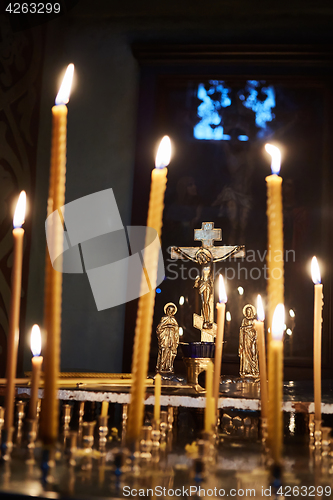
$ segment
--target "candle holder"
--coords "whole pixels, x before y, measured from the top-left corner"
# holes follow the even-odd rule
[[[166,411],[161,411],[160,414],[160,426],[161,438],[160,436],[161,443],[164,443],[166,441],[166,437],[168,429],[169,424],[168,423],[168,412]]]
[[[99,451],[104,454],[106,449],[108,430],[108,415],[104,416],[100,415],[98,419],[99,421]]]
[[[172,431],[173,429],[174,415],[174,411],[173,407],[169,406],[167,411],[168,413],[168,431]]]
[[[152,458],[152,454],[151,453],[153,445],[152,436],[152,426],[143,426],[141,430],[140,450],[141,456],[141,463],[144,465],[148,465],[150,462]]]
[[[309,425],[308,423],[309,429],[309,445],[310,449],[314,449],[314,444],[315,440],[314,439],[315,423],[314,414],[309,414]]]
[[[9,462],[11,459],[11,455],[13,447],[13,436],[15,428],[11,427],[10,429],[2,429],[1,438],[1,460],[5,462]]]
[[[68,462],[71,467],[74,467],[76,464],[77,443],[77,431],[71,431],[69,435],[69,440],[67,440],[67,442],[69,441],[69,445],[66,451],[66,455],[68,459]]]
[[[27,419],[26,422],[27,447],[27,454],[26,463],[29,464],[34,464],[35,462],[34,451],[35,453],[35,443],[37,436],[37,418],[35,419]]]
[[[211,466],[216,463],[217,459],[216,436],[212,425],[212,432],[208,433],[209,432],[202,432],[202,439],[198,441],[198,446],[199,457],[201,456]],[[200,441],[200,447],[199,445]]]
[[[94,442],[94,432],[96,421],[90,422],[83,422],[82,427],[82,438],[84,453],[82,464],[82,470],[91,470],[92,466],[92,459],[91,455]]]
[[[314,440],[314,445],[316,450],[320,450],[321,448],[322,442],[321,444],[322,438],[322,429],[321,431],[322,420],[315,420]]]
[[[63,446],[67,445],[66,444],[67,437],[69,436],[70,430],[71,410],[71,406],[67,404],[63,404],[62,407],[62,430]]]
[[[322,434],[321,439],[321,449],[322,455],[323,457],[327,457],[330,455],[331,439],[330,437],[331,429],[330,427],[322,427],[321,430]]]
[[[18,401],[16,405],[16,416],[17,420],[16,437],[16,446],[20,446],[22,441],[23,427],[23,419],[25,415],[24,409],[25,407],[25,402],[21,401]]]
[[[128,404],[123,404],[122,409],[122,426],[121,443],[124,447],[126,440],[127,420],[128,418]]]
[[[51,445],[47,446],[45,445],[42,450],[41,471],[42,469],[42,483],[51,487],[55,483],[54,477],[52,472],[53,472],[55,465],[55,446]]]
[[[77,440],[78,438],[78,443],[81,443],[83,431],[83,427],[84,407],[84,401],[80,401],[78,405],[77,411],[78,419],[77,425],[78,433]]]

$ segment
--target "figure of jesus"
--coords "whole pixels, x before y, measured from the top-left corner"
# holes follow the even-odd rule
[[[156,368],[156,372],[164,372],[173,373],[173,365],[179,343],[179,326],[174,316],[177,311],[177,308],[175,304],[170,302],[164,306],[164,311],[166,315],[162,317],[157,327],[156,331],[158,342],[158,355]]]

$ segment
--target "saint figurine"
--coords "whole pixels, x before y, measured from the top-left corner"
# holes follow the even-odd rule
[[[254,322],[256,311],[255,306],[248,304],[243,309],[244,317],[240,328],[239,343],[240,369],[240,377],[249,377],[258,378],[259,376],[258,352],[256,331],[254,327]]]
[[[178,310],[174,303],[167,303],[164,307],[164,311],[166,315],[162,317],[157,327],[156,332],[158,340],[158,355],[156,368],[156,372],[163,372],[174,373],[173,365],[177,352],[179,341],[179,326],[174,316]]]

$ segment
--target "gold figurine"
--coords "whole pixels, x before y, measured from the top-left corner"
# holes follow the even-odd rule
[[[177,308],[175,304],[170,302],[164,306],[164,311],[166,315],[162,317],[157,327],[156,332],[158,340],[158,354],[156,372],[163,373],[167,372],[170,373],[174,373],[173,365],[179,343],[179,326],[174,316],[177,312]]]
[[[255,307],[248,303],[243,309],[243,313],[244,317],[240,328],[239,341],[240,371],[240,377],[248,377],[259,378],[258,350],[256,329],[254,327],[254,321],[256,313]]]

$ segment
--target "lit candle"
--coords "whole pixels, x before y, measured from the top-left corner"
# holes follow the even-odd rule
[[[218,408],[218,403],[220,380],[222,357],[223,344],[224,334],[225,316],[225,312],[227,297],[223,277],[220,273],[219,278],[219,303],[216,304],[217,312],[217,332],[215,342],[215,351],[214,370],[213,391],[213,395],[215,399],[216,409]]]
[[[154,418],[155,422],[160,422],[160,407],[161,387],[161,375],[156,373],[155,380],[154,384],[155,382],[154,394],[155,398],[154,409]]]
[[[41,434],[44,444],[55,444],[58,434],[58,404],[57,397],[60,362],[61,320],[62,294],[62,273],[53,269],[49,256],[46,251],[45,278],[44,314],[44,324],[46,332],[46,342],[44,350],[45,361],[44,366],[44,397],[42,402],[41,425]],[[74,65],[70,64],[67,70],[56,99],[56,104],[52,109],[52,135],[51,160],[47,217],[57,209],[61,218],[62,216],[59,210],[65,203],[66,161],[67,126],[67,109],[66,104],[68,103],[74,69]],[[59,255],[57,264],[61,265],[63,246],[63,226],[55,224],[49,229],[52,233],[49,241],[52,241],[54,255]]]
[[[315,414],[315,420],[320,421],[321,419],[321,355],[322,333],[322,319],[323,297],[323,286],[321,283],[321,278],[319,266],[316,257],[313,257],[311,264],[311,272],[314,285],[314,341],[313,339],[314,345],[313,354],[314,358],[313,362],[314,370],[314,392]]]
[[[33,355],[32,360],[32,373],[31,390],[31,394],[29,406],[29,419],[35,419],[37,415],[37,411],[38,393],[41,369],[44,357],[40,356],[41,350],[41,336],[40,329],[38,325],[33,325],[31,333],[31,350]]]
[[[20,194],[16,208],[13,221],[13,238],[14,242],[13,251],[13,261],[11,289],[11,296],[9,326],[7,349],[6,382],[5,403],[5,429],[8,431],[13,425],[14,406],[15,396],[15,383],[17,364],[17,357],[19,338],[19,327],[20,311],[21,289],[24,231],[21,227],[25,219],[26,194],[23,190]]]
[[[146,277],[148,273],[151,288],[149,292],[143,290],[139,300],[135,332],[132,366],[132,375],[131,396],[128,416],[127,437],[128,443],[132,443],[140,438],[140,433],[143,422],[145,385],[148,371],[150,344],[155,298],[155,294],[159,248],[155,245],[149,245],[150,241],[147,232],[144,256],[144,261],[145,265],[150,270],[144,269],[142,276],[141,289],[146,290],[147,282]],[[166,187],[167,177],[167,165],[169,164],[171,156],[171,145],[169,137],[165,136],[161,142],[157,154],[155,164],[156,168],[152,171],[150,196],[148,209],[147,226],[155,229],[160,237],[162,226],[162,220],[164,205],[164,195]]]
[[[205,432],[210,433],[212,432],[212,426],[215,420],[215,402],[213,396],[213,364],[211,360],[209,360],[206,370],[206,380],[205,384],[206,388],[206,402],[204,418],[205,426]]]
[[[284,330],[284,304],[278,304],[273,315],[272,326],[270,357],[271,356],[269,367],[269,380],[268,427],[269,443],[273,460],[275,464],[280,465],[283,437],[283,413],[282,409],[283,393],[283,343],[282,339]]]
[[[257,315],[258,321],[255,321],[254,324],[257,334],[257,339],[259,359],[260,386],[261,408],[261,418],[267,418],[268,396],[267,378],[266,359],[265,338],[264,327],[264,323],[265,315],[261,297],[262,296],[258,295],[257,300]]]
[[[283,219],[282,196],[282,178],[278,175],[280,170],[281,160],[281,155],[280,151],[277,147],[270,144],[266,144],[265,149],[271,155],[272,159],[271,165],[272,175],[266,177],[267,189],[267,206],[268,228],[268,251],[267,255],[268,271],[268,323],[271,332],[272,317],[278,303],[284,303],[284,273],[283,250]]]

